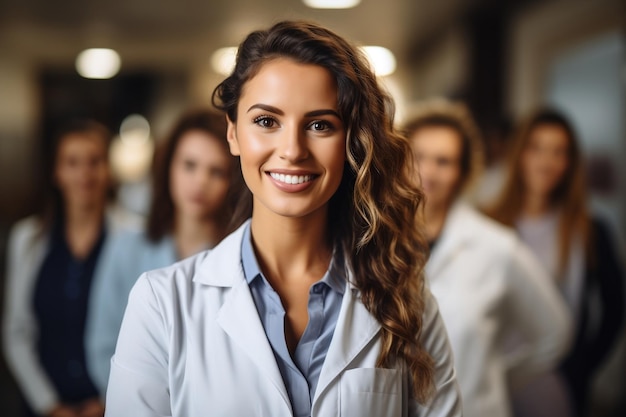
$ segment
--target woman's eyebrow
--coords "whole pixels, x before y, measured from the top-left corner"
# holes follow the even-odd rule
[[[259,109],[264,110],[281,116],[285,115],[283,111],[273,106],[260,103],[258,103],[251,106],[246,112],[249,112],[254,109]],[[325,115],[331,115],[341,119],[337,111],[330,109],[322,109],[318,110],[315,110],[305,113],[304,117],[313,117]]]
[[[254,109],[260,109],[273,113],[280,115],[284,115],[284,112],[276,107],[260,103],[259,103],[252,105],[247,111],[247,113]]]
[[[313,117],[327,115],[331,115],[337,117],[338,119],[342,119],[341,118],[338,113],[334,110],[330,109],[323,109],[319,110],[316,110],[305,113],[305,117]]]

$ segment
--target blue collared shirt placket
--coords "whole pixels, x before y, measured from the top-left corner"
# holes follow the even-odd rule
[[[345,278],[341,268],[336,268],[335,258],[328,270],[320,281],[311,286],[309,293],[308,309],[309,319],[307,326],[294,352],[293,359],[289,353],[285,338],[285,311],[279,297],[262,273],[258,265],[251,241],[250,227],[247,226],[242,243],[242,260],[244,273],[267,337],[273,351],[291,401],[294,416],[301,417],[311,416],[311,407],[320,373],[334,333],[345,289]]]

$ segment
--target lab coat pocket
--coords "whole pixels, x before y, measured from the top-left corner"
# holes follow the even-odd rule
[[[351,416],[402,417],[402,382],[401,371],[394,369],[368,368],[346,370],[340,379],[340,416]]]

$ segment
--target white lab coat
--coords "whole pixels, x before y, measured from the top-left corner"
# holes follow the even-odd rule
[[[34,315],[32,301],[37,275],[48,249],[49,234],[40,234],[40,219],[33,216],[21,220],[15,224],[11,231],[8,243],[6,285],[3,325],[3,346],[8,366],[12,372],[25,398],[33,409],[42,414],[47,412],[60,401],[55,387],[40,364],[37,352],[38,325]],[[107,231],[109,235],[125,229],[137,229],[142,223],[142,219],[116,206],[112,206],[106,211]]]
[[[464,417],[503,416],[511,415],[509,392],[543,371],[554,368],[567,349],[570,340],[571,324],[565,304],[547,273],[513,232],[482,215],[466,204],[459,202],[451,208],[439,239],[436,243],[426,267],[426,273],[433,294],[437,299],[449,336],[455,359],[455,365],[462,394]]]
[[[242,270],[241,255],[243,227],[224,240],[215,248],[166,268],[143,274],[132,290],[112,362],[106,404],[106,417],[146,417],[167,416],[190,417],[227,416],[292,416],[292,411],[288,395]],[[436,395],[426,407],[409,400],[410,380],[405,364],[399,363],[391,369],[375,368],[380,346],[380,326],[358,299],[356,289],[348,283],[334,336],[321,372],[312,405],[312,416],[377,416],[461,416],[461,406],[451,352],[437,306],[429,291],[425,290],[427,308],[424,315],[423,344],[434,358]]]

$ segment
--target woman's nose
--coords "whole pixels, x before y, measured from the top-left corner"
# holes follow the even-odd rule
[[[285,128],[280,137],[279,142],[279,154],[281,158],[291,162],[296,162],[307,158],[309,154],[305,133],[300,129],[297,126]]]

